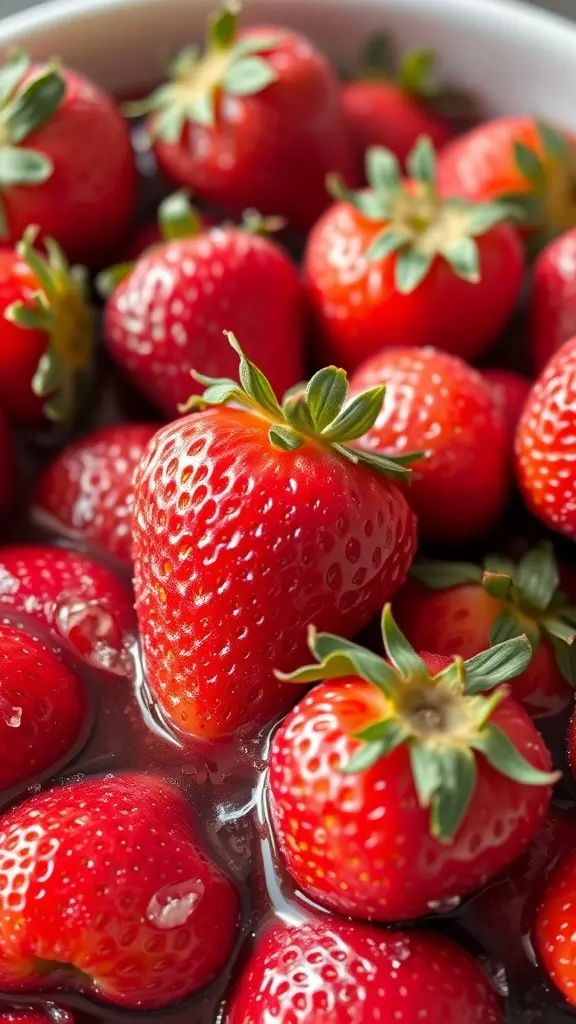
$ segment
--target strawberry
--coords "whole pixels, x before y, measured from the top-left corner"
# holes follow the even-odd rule
[[[38,479],[32,503],[32,518],[38,524],[103,552],[130,567],[131,563],[132,531],[131,523],[134,497],[134,476],[147,446],[157,429],[157,425],[128,423],[100,428],[65,447]]]
[[[0,614],[4,614],[6,621],[28,626],[32,624],[39,626],[89,664],[119,675],[131,674],[132,666],[129,650],[135,639],[135,626],[132,595],[128,587],[114,573],[98,562],[72,551],[40,545],[11,545],[0,549]]]
[[[56,655],[35,638],[15,628],[0,623],[0,747],[2,754],[0,765],[0,791],[20,783],[57,763],[68,754],[76,742],[81,730],[85,713],[85,702],[82,690],[77,680]]]
[[[428,540],[456,543],[475,538],[496,523],[505,504],[509,487],[509,457],[505,423],[488,384],[479,373],[457,357],[434,349],[397,348],[383,351],[361,366],[350,380],[353,394],[376,385],[386,386],[389,399],[374,424],[358,442],[362,449],[400,454],[412,448],[426,450],[427,458],[415,463],[411,477],[410,502],[419,517],[419,534]]]
[[[507,426],[510,440],[510,446],[513,450],[516,428],[531,386],[530,380],[522,375],[513,371],[500,369],[485,369],[480,372],[485,380],[490,384],[493,396],[503,415]]]
[[[572,849],[570,855],[560,861],[548,880],[535,915],[532,930],[532,940],[540,964],[571,1006],[576,1006],[576,913],[576,855]]]
[[[443,148],[438,165],[438,180],[443,193],[481,202],[510,201],[523,213],[523,231],[535,249],[576,224],[576,138],[530,116],[507,116],[484,122],[454,140]]]
[[[237,215],[247,206],[286,217],[291,227],[306,231],[329,202],[324,180],[328,171],[338,171],[352,182],[353,162],[349,149],[337,77],[325,57],[304,37],[288,29],[262,24],[238,32],[236,15],[231,7],[225,7],[210,19],[206,54],[199,59],[196,48],[186,48],[173,64],[171,81],[161,86],[146,102],[132,105],[132,113],[151,112],[148,124],[154,152],[161,170],[172,181],[192,189],[196,195]]]
[[[0,407],[0,516],[4,513],[10,505],[14,488],[15,470],[14,459],[11,439],[2,409]]]
[[[214,376],[229,376],[234,372],[235,360],[222,335],[228,326],[249,338],[249,355],[260,362],[274,385],[281,392],[302,379],[304,314],[302,290],[295,267],[285,252],[268,239],[234,227],[223,227],[192,237],[169,241],[140,258],[131,273],[119,283],[108,300],[105,313],[105,336],[112,356],[144,393],[172,419],[193,388],[189,372],[194,368]]]
[[[567,232],[548,244],[542,251],[534,265],[531,282],[529,314],[532,346],[532,360],[537,374],[541,373],[552,356],[562,345],[576,334],[576,228]]]
[[[246,725],[271,719],[292,703],[291,689],[274,680],[273,667],[294,668],[306,651],[306,627],[313,621],[351,636],[369,622],[385,595],[391,596],[404,581],[415,551],[415,519],[403,495],[386,475],[402,479],[408,474],[401,464],[350,449],[347,442],[362,433],[379,413],[384,388],[375,388],[346,405],[346,373],[333,367],[318,372],[304,389],[287,394],[281,407],[264,375],[245,357],[233,335],[229,341],[240,358],[240,387],[231,380],[216,381],[197,375],[207,387],[203,397],[192,402],[205,410],[170,424],[157,433],[142,464],[136,487],[134,534],[136,604],[148,682],[154,698],[165,716],[180,730],[212,739]]]
[[[403,165],[419,136],[427,135],[435,147],[440,148],[453,136],[454,131],[443,111],[456,106],[458,96],[453,90],[443,89],[437,81],[435,54],[429,50],[422,49],[406,51],[399,61],[395,59],[391,42],[386,36],[376,35],[369,39],[362,56],[360,70],[342,88],[342,101],[350,135],[357,154],[358,166],[362,168],[366,150],[373,145],[382,146],[392,151]]]
[[[351,193],[337,177],[331,179],[331,190],[337,200],[310,232],[305,257],[305,274],[310,298],[327,354],[350,368],[387,346],[414,346],[435,345],[471,361],[490,347],[515,308],[523,281],[523,254],[516,231],[502,219],[508,214],[503,204],[473,204],[441,198],[435,186],[435,154],[428,140],[423,137],[407,157],[408,180],[401,180],[398,161],[390,151],[375,146],[367,151],[366,164],[369,189]]]
[[[548,526],[572,539],[576,539],[576,464],[574,459],[575,426],[574,409],[576,398],[576,337],[564,344],[551,359],[529,393],[517,431],[515,444],[516,476],[524,497],[531,511]]]
[[[498,684],[523,672],[532,654],[527,637],[513,638],[469,660],[443,658],[434,654],[418,655],[401,634],[387,605],[382,616],[382,633],[388,662],[367,650],[333,636],[310,631],[309,642],[317,663],[278,678],[302,684],[322,680],[288,715],[273,738],[269,756],[269,793],[272,824],[287,868],[298,889],[321,906],[345,915],[391,922],[412,919],[453,906],[508,865],[525,850],[539,830],[547,810],[555,774],[549,772],[551,758],[539,734],[521,707]]]
[[[423,560],[412,567],[413,578],[397,596],[394,606],[400,624],[412,644],[419,650],[433,650],[442,655],[469,658],[478,654],[490,643],[495,644],[514,636],[527,635],[534,652],[533,659],[512,685],[512,694],[532,716],[552,715],[562,711],[573,701],[576,684],[576,607],[560,588],[559,568],[551,545],[545,540],[515,564],[511,559],[496,555],[487,556],[482,567],[466,562],[447,563]],[[576,600],[576,590],[571,596]]]
[[[14,244],[30,223],[38,224],[44,236],[51,236],[58,241],[70,259],[94,263],[121,240],[129,224],[135,203],[137,182],[134,156],[126,123],[108,96],[93,83],[78,73],[54,64],[32,64],[26,53],[12,52],[0,70],[0,106],[4,125],[0,179],[1,214],[0,237]]]
[[[92,318],[85,299],[85,282],[82,267],[70,268],[59,246],[49,238],[45,240],[47,259],[33,248],[36,229],[26,230],[23,241],[14,249],[0,249],[0,404],[10,419],[18,423],[38,422],[46,416],[50,419],[70,419],[75,412],[78,387],[92,360]]]
[[[269,924],[257,937],[249,958],[228,1001],[223,1018],[223,1024],[318,1024],[355,1024],[373,1022],[388,1024],[425,1022],[429,1024],[504,1024],[502,1007],[487,978],[469,955],[455,943],[442,935],[423,931],[383,931],[361,924],[325,918],[295,923],[277,920]]]
[[[576,821],[573,816],[555,807],[549,813],[540,832],[527,852],[513,864],[504,876],[496,880],[475,898],[467,909],[466,928],[480,944],[493,955],[505,961],[507,968],[513,966],[515,970],[526,970],[529,964],[527,959],[525,937],[529,934],[534,907],[534,900],[542,885],[560,860],[572,852],[576,843]]]
[[[225,965],[235,943],[239,903],[235,887],[208,859],[198,844],[199,827],[180,792],[152,776],[128,775],[89,779],[40,793],[8,811],[0,820],[0,987],[4,992],[53,990],[55,983],[68,990],[78,990],[121,1007],[147,1009],[169,1005],[207,985]]]

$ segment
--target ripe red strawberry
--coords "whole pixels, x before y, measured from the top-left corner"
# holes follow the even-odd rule
[[[438,84],[435,65],[435,56],[431,50],[409,50],[397,61],[392,51],[391,41],[386,36],[376,35],[369,40],[363,53],[359,72],[342,86],[342,99],[349,132],[355,148],[359,170],[363,169],[365,152],[370,146],[377,145],[391,150],[402,164],[421,135],[428,136],[435,148],[440,148],[453,136],[454,130],[444,112],[451,108],[453,113],[458,98],[453,90],[444,89]]]
[[[476,537],[496,523],[505,504],[509,488],[509,455],[505,423],[488,384],[478,372],[457,357],[432,349],[385,349],[359,368],[350,381],[353,394],[378,384],[386,387],[388,399],[374,424],[358,442],[363,449],[398,454],[413,449],[427,451],[428,457],[415,463],[411,478],[409,501],[418,515],[420,536],[431,540],[456,543]]]
[[[378,387],[343,407],[347,391],[346,374],[332,367],[318,372],[304,390],[286,396],[281,408],[263,374],[244,357],[234,337],[229,340],[240,357],[240,385],[201,378],[208,388],[199,403],[205,410],[168,425],[155,436],[137,482],[134,531],[136,604],[149,686],[164,715],[180,730],[212,739],[244,725],[270,719],[289,706],[294,696],[272,673],[273,667],[295,668],[306,650],[306,628],[311,622],[352,635],[369,622],[384,597],[393,595],[405,578],[415,551],[415,521],[406,499],[386,475],[406,477],[401,465],[350,450],[348,441],[359,436],[378,415],[384,390]]]
[[[69,753],[79,736],[82,727],[85,709],[85,702],[82,690],[77,680],[56,655],[31,635],[0,623],[0,748],[2,752],[0,763],[0,791],[20,783],[56,764]]]
[[[552,356],[562,345],[576,334],[576,228],[567,232],[548,244],[540,254],[533,268],[530,293],[529,320],[532,338],[532,359],[536,373],[541,373]]]
[[[158,163],[168,178],[193,190],[198,196],[237,214],[247,207],[255,207],[267,214],[282,214],[293,228],[307,230],[329,201],[324,178],[329,171],[338,171],[352,183],[353,163],[349,148],[337,77],[325,57],[304,37],[288,29],[262,24],[238,32],[236,15],[229,7],[210,19],[206,54],[199,60],[196,48],[186,48],[174,62],[171,82],[160,87],[145,103],[133,106],[134,112],[151,111],[149,129]]]
[[[373,1022],[388,1024],[425,1022],[429,1024],[504,1024],[502,1007],[487,978],[469,955],[455,943],[441,935],[422,931],[382,931],[366,925],[326,918],[287,924],[278,920],[270,924],[257,937],[252,951],[226,1006],[223,1024],[262,1024],[269,1021],[279,1024],[353,1024]]]
[[[576,224],[576,138],[530,116],[507,116],[484,122],[451,142],[442,150],[438,165],[438,180],[443,194],[462,197],[479,202],[511,201],[522,210],[524,217],[523,229],[534,245],[542,244]]]
[[[15,470],[11,439],[2,409],[0,407],[0,515],[4,514],[11,502],[14,486]]]
[[[513,448],[516,429],[527,397],[531,387],[531,381],[522,375],[513,371],[498,369],[487,369],[481,371],[485,380],[490,384],[493,396],[503,415],[508,429],[510,446]]]
[[[141,775],[94,778],[41,793],[8,811],[0,820],[0,987],[4,992],[52,990],[57,983],[68,990],[79,990],[121,1007],[146,1009],[167,1006],[207,985],[225,965],[236,939],[239,900],[234,886],[208,859],[198,844],[198,826],[182,795],[163,781]]]
[[[290,712],[273,738],[269,758],[269,792],[272,823],[285,864],[299,890],[322,906],[342,914],[391,922],[416,918],[436,910],[451,908],[520,855],[538,832],[550,802],[550,785],[558,776],[550,773],[550,756],[538,732],[522,708],[501,687],[484,697],[482,693],[523,672],[532,654],[527,637],[514,638],[465,662],[432,654],[417,655],[400,632],[387,605],[383,612],[382,633],[389,662],[354,644],[311,630],[309,643],[318,663],[279,678],[302,684],[324,679]]]
[[[390,151],[375,147],[367,152],[367,175],[370,189],[350,193],[338,179],[332,179],[332,192],[340,200],[325,213],[309,235],[305,257],[305,272],[309,293],[326,353],[350,369],[385,346],[415,346],[434,345],[471,361],[487,349],[507,322],[517,302],[523,278],[523,254],[516,231],[503,220],[507,210],[500,204],[469,204],[440,198],[435,185],[435,155],[428,140],[422,137],[407,160],[409,178],[402,181],[397,160]]]
[[[572,851],[569,856],[562,859],[549,878],[534,919],[532,930],[532,939],[539,963],[543,968],[571,1006],[576,1006],[576,949],[575,945],[576,921],[576,854]]]
[[[534,899],[544,882],[561,859],[573,852],[576,842],[576,821],[572,815],[553,807],[535,841],[526,853],[514,863],[503,877],[494,881],[467,906],[466,928],[491,956],[501,958],[508,968],[513,967],[515,971],[524,970],[530,965],[526,954],[525,937],[530,933],[534,908]]]
[[[525,404],[516,435],[515,447],[517,479],[524,497],[531,511],[548,526],[572,539],[576,539],[576,463],[574,459],[576,383],[576,337],[564,344],[550,360],[542,374],[534,384]]]
[[[128,566],[132,564],[132,517],[134,498],[134,476],[149,442],[158,429],[157,425],[128,423],[101,428],[68,445],[42,474],[37,483],[32,504],[32,518],[38,524],[63,534],[66,538],[82,542],[113,557]]]
[[[131,674],[132,666],[128,652],[134,641],[136,629],[133,608],[133,597],[127,585],[101,563],[70,550],[38,545],[12,545],[0,548],[0,614],[9,621],[28,626],[32,623],[39,625],[89,663],[119,675]]]
[[[488,646],[515,636],[527,634],[535,654],[524,672],[514,680],[510,691],[532,716],[552,715],[562,711],[573,701],[576,684],[576,604],[570,604],[570,598],[576,600],[576,590],[566,595],[560,588],[559,568],[550,543],[543,542],[515,564],[511,559],[496,555],[487,556],[482,567],[468,563],[422,560],[412,568],[413,577],[396,597],[394,607],[399,622],[411,643],[419,650],[433,650],[441,655],[468,658],[478,654]]]
[[[131,219],[136,195],[136,168],[127,125],[109,97],[93,83],[78,73],[52,64],[31,64],[26,54],[14,51],[0,70],[0,106],[5,129],[1,148],[3,171],[0,175],[2,220],[0,234],[6,241],[15,243],[30,223],[38,224],[44,236],[51,236],[59,242],[70,259],[95,263],[121,240]]]
[[[82,267],[69,268],[61,249],[50,239],[45,240],[47,259],[33,248],[36,229],[29,229],[16,249],[0,249],[0,404],[9,418],[18,423],[37,422],[45,416],[51,419],[68,419],[75,411],[77,386],[92,360],[92,318],[85,300],[85,284]]]
[[[235,370],[235,359],[222,334],[229,328],[248,338],[249,355],[260,363],[279,393],[300,381],[303,375],[303,339],[304,319],[303,294],[296,269],[284,251],[268,239],[234,227],[222,227],[190,238],[178,239],[164,244],[139,259],[129,276],[121,281],[108,300],[105,315],[105,333],[110,353],[141,390],[172,419],[176,417],[179,407],[196,388],[189,375],[193,368],[211,376],[230,376]]]

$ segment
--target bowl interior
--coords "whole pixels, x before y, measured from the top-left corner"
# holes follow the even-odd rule
[[[251,21],[279,21],[309,33],[342,67],[350,66],[367,35],[376,30],[392,32],[400,45],[428,45],[438,52],[446,72],[453,80],[476,91],[484,100],[488,109],[497,112],[531,112],[576,127],[576,25],[513,0],[247,0],[245,17]],[[59,0],[0,21],[0,46],[25,45],[37,58],[59,54],[66,62],[86,72],[108,88],[123,93],[155,81],[169,56],[187,41],[201,40],[206,13],[214,7],[214,0],[82,0]]]

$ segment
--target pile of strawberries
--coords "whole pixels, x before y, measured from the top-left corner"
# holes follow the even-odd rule
[[[576,135],[528,115],[484,120],[469,98],[441,85],[429,52],[412,51],[390,68],[390,44],[372,40],[361,71],[344,83],[310,40],[274,24],[240,29],[231,6],[210,19],[206,50],[184,49],[155,93],[121,108],[96,85],[58,63],[32,64],[23,52],[7,54],[0,80],[0,1024],[69,1024],[123,1010],[196,1024],[487,1024],[567,1020],[576,1007],[576,792],[570,769],[576,757]]]

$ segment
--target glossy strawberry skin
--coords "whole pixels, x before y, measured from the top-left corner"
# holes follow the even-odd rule
[[[530,293],[529,320],[531,334],[533,366],[537,373],[541,373],[549,360],[562,345],[576,334],[576,229],[572,229],[550,243],[540,254],[533,268]]]
[[[147,446],[157,429],[157,425],[128,423],[101,428],[72,443],[63,450],[39,478],[32,501],[32,519],[71,539],[77,540],[116,559],[127,567],[131,567],[132,519],[134,492],[134,476]]]
[[[355,149],[359,168],[363,168],[365,149],[375,145],[382,146],[394,153],[403,164],[418,138],[424,135],[430,139],[435,149],[439,149],[452,137],[453,133],[447,121],[428,107],[419,99],[393,81],[365,79],[346,83],[342,88],[341,97],[349,133]]]
[[[73,747],[81,732],[85,713],[85,698],[79,682],[56,655],[32,636],[0,623],[0,748],[3,752],[0,767],[0,791],[16,785],[59,762]]]
[[[516,233],[508,224],[500,223],[476,240],[479,249],[481,280],[475,285],[458,277],[443,258],[437,257],[427,275],[417,288],[408,294],[398,293],[394,277],[396,254],[369,263],[364,257],[372,242],[385,226],[383,222],[367,220],[348,203],[337,203],[324,214],[309,234],[305,258],[305,275],[311,303],[321,335],[324,357],[350,370],[386,346],[435,346],[469,360],[475,359],[491,345],[511,315],[518,298],[523,276],[523,255]]]
[[[277,80],[260,92],[246,96],[222,95],[217,102],[217,115],[214,128],[188,122],[178,143],[169,143],[157,137],[154,143],[154,151],[161,169],[170,180],[190,188],[200,197],[234,214],[240,214],[245,208],[254,207],[262,213],[285,216],[293,229],[306,231],[330,201],[324,182],[328,172],[339,172],[352,184],[354,175],[337,77],[324,56],[303,36],[278,26],[261,25],[239,32],[238,41],[274,36],[279,45],[266,51],[266,61],[277,74]]]
[[[130,275],[115,289],[106,306],[105,333],[110,353],[143,393],[173,419],[179,414],[178,405],[203,389],[189,376],[192,368],[215,378],[234,376],[238,363],[224,336],[224,330],[232,330],[245,341],[247,355],[260,366],[279,395],[303,378],[303,297],[296,270],[286,254],[270,240],[236,229],[223,227],[192,238],[166,243],[139,260]]]
[[[244,411],[223,407],[194,415],[163,428],[152,443],[137,486],[134,534],[136,603],[149,686],[164,714],[178,729],[212,739],[246,724],[270,719],[295,702],[297,690],[274,679],[273,669],[295,669],[306,655],[306,632],[309,624],[351,637],[370,620],[405,578],[415,551],[415,520],[404,497],[392,483],[363,465],[355,466],[328,448],[308,440],[297,451],[281,452],[270,446],[267,421]]]
[[[481,201],[497,200],[511,195],[528,194],[534,191],[534,187],[520,171],[515,161],[514,150],[515,143],[521,143],[539,157],[547,174],[549,175],[550,200],[556,199],[554,192],[555,179],[551,160],[544,151],[539,139],[535,118],[527,116],[506,116],[487,121],[456,138],[443,148],[438,161],[438,182],[443,194]],[[562,229],[562,220],[574,223],[575,210],[568,205],[566,211],[561,207],[547,211],[551,221],[548,226],[557,231]],[[573,204],[573,199],[570,195],[565,201]],[[571,136],[572,145],[576,146],[576,139]]]
[[[128,228],[135,204],[137,184],[135,162],[127,124],[111,100],[101,89],[77,72],[62,68],[61,74],[66,84],[66,94],[57,111],[43,124],[24,139],[23,146],[40,152],[51,158],[54,169],[47,181],[39,185],[11,186],[3,191],[9,230],[8,242],[17,243],[28,224],[38,224],[43,234],[57,239],[72,262],[96,264],[112,254]],[[31,69],[25,81],[46,68],[35,64]]]
[[[576,953],[574,936],[576,932],[576,854],[572,853],[561,860],[548,880],[533,921],[532,938],[539,964],[562,993],[569,1006],[576,1007]]]
[[[429,457],[413,465],[408,497],[418,517],[420,536],[430,540],[456,543],[477,537],[497,521],[506,501],[509,488],[508,449],[505,424],[488,385],[479,373],[456,357],[436,349],[386,349],[360,367],[351,379],[351,390],[356,393],[379,384],[386,384],[387,401],[375,424],[358,443],[361,447],[396,454],[412,451],[428,451]]]
[[[13,494],[15,479],[15,471],[14,458],[12,448],[12,442],[8,428],[2,409],[0,407],[0,515],[5,513],[10,504]]]
[[[525,402],[531,387],[531,381],[526,377],[513,371],[497,369],[481,370],[483,378],[490,384],[495,399],[505,419],[508,430],[510,447],[513,448],[515,433]]]
[[[468,954],[448,938],[428,932],[382,931],[369,926],[341,921],[333,917],[288,924],[276,920],[257,937],[252,953],[226,1006],[224,1024],[260,1024],[273,1019],[275,1024],[367,1024],[372,1021],[388,1024],[426,1020],[427,1024],[503,1024],[502,1008],[486,977]]]
[[[10,545],[0,549],[0,617],[26,629],[34,625],[89,663],[123,676],[128,669],[123,656],[127,648],[134,642],[136,630],[132,593],[126,584],[101,563],[72,551],[40,545]]]
[[[489,648],[491,628],[506,605],[493,597],[480,585],[463,585],[440,591],[430,589],[410,579],[394,599],[394,611],[401,628],[413,646],[420,650],[433,650],[444,656],[461,655],[465,660]],[[558,666],[552,645],[544,633],[527,669],[508,684],[513,696],[531,716],[545,716],[557,714],[566,709],[574,698],[574,690],[564,679]]]
[[[516,474],[523,496],[532,512],[549,527],[572,539],[576,539],[576,465],[574,461],[574,404],[576,400],[576,338],[564,344],[552,358],[530,391],[517,431],[515,444]]]
[[[466,816],[452,843],[443,844],[430,835],[429,811],[418,806],[407,748],[401,745],[361,774],[347,775],[341,771],[359,745],[353,734],[385,716],[385,698],[376,687],[356,678],[317,685],[286,718],[273,738],[269,759],[270,809],[276,837],[290,875],[300,890],[320,905],[338,913],[388,922],[414,919],[453,906],[508,865],[526,849],[539,830],[547,810],[551,793],[550,787],[525,787],[500,775],[482,758],[477,757],[478,782]],[[505,732],[528,761],[539,768],[549,770],[550,758],[542,739],[521,706],[508,697],[493,712],[492,722]],[[449,659],[424,654],[425,661],[434,672],[449,664]]]
[[[26,302],[29,295],[39,289],[38,281],[28,266],[11,247],[0,248],[0,406],[10,420],[18,424],[39,422],[44,419],[43,400],[33,393],[31,384],[40,359],[46,349],[48,341],[46,333],[40,330],[24,329],[4,318],[5,310],[13,303],[19,301]]]
[[[148,1009],[167,1006],[207,985],[225,964],[235,942],[239,903],[235,887],[211,864],[198,845],[197,826],[181,794],[165,783],[144,775],[93,778],[40,793],[6,813],[0,820],[0,985],[4,992],[50,990],[59,976],[64,988],[78,989],[122,1007]],[[64,969],[59,974],[41,961],[59,961]]]

